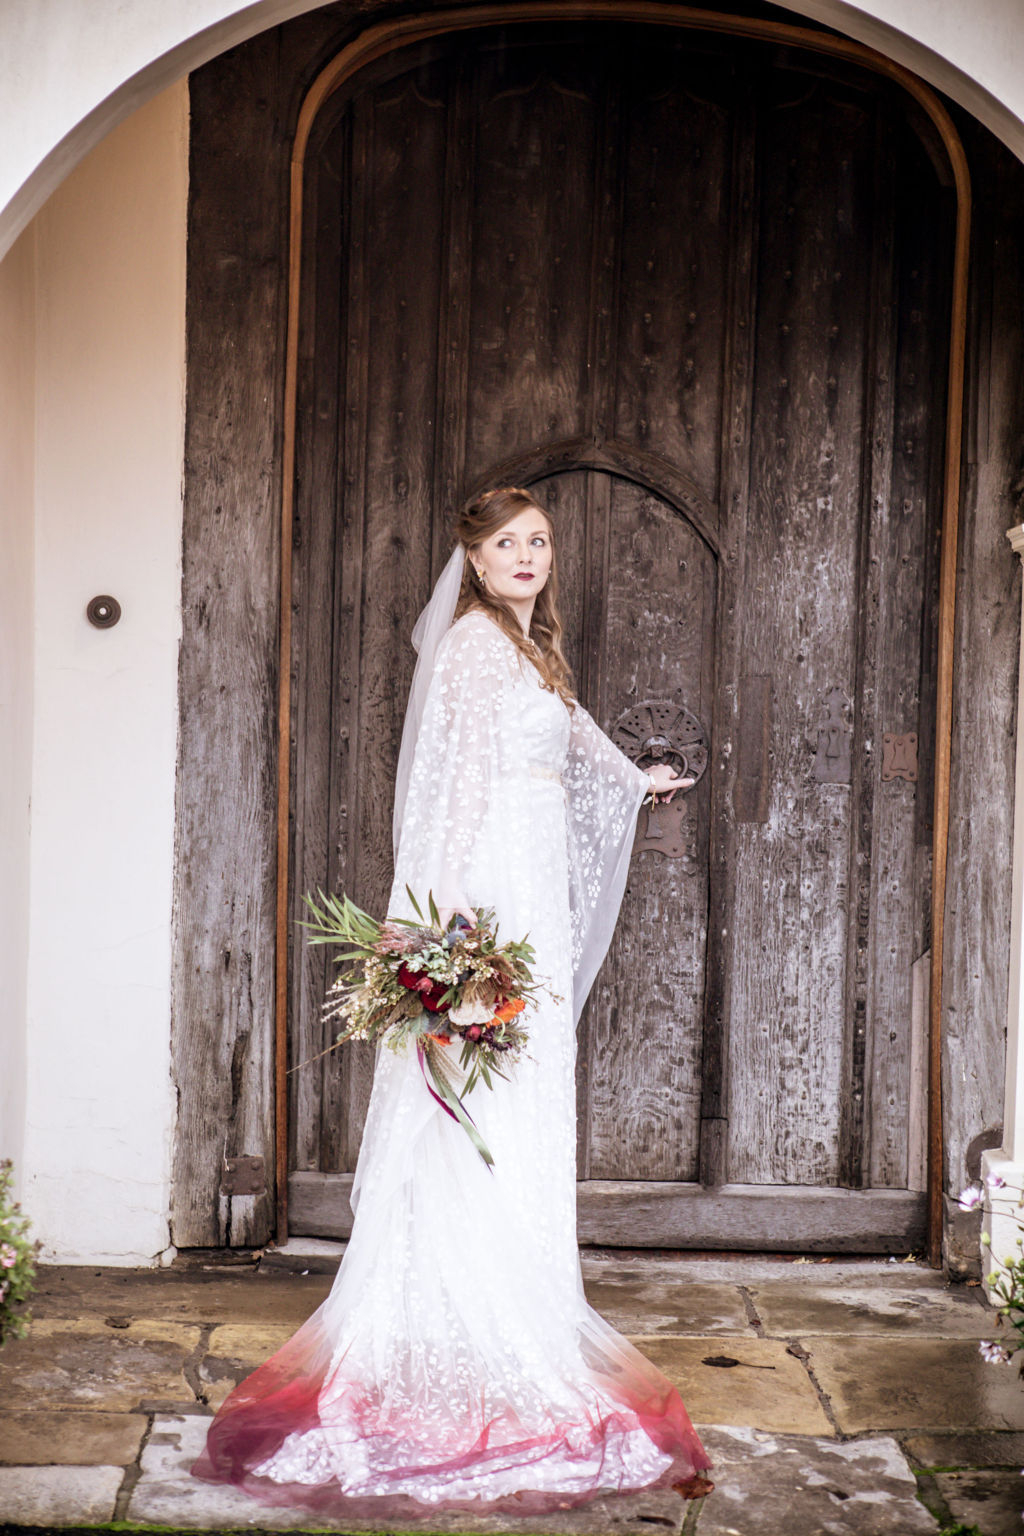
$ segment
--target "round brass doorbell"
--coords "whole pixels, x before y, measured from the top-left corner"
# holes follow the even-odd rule
[[[101,595],[93,598],[87,606],[86,613],[89,622],[95,627],[102,629],[110,628],[117,624],[121,616],[122,611],[119,602],[114,598],[108,595]]]

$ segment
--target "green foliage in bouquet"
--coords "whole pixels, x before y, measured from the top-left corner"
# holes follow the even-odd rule
[[[28,1238],[29,1221],[21,1212],[20,1204],[12,1199],[13,1165],[9,1159],[0,1160],[0,1347],[11,1337],[24,1337],[31,1316],[23,1307],[34,1287],[36,1258],[40,1245]]]

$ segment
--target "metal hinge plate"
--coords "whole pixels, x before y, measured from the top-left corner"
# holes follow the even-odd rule
[[[249,1195],[261,1195],[266,1193],[266,1180],[264,1158],[258,1155],[241,1155],[233,1157],[225,1157],[220,1190],[221,1194],[234,1196]]]
[[[914,783],[918,780],[917,733],[911,732],[905,734],[883,733],[883,756],[881,777],[885,781],[900,778]]]

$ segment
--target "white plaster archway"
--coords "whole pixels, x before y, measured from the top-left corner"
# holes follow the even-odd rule
[[[330,0],[259,0],[244,6],[229,0],[186,0],[173,7],[156,6],[152,0],[34,0],[33,4],[0,9],[0,71],[5,93],[5,136],[0,148],[0,257],[75,164],[119,122],[167,86],[220,53],[281,22],[327,4]],[[874,48],[907,67],[958,102],[1024,160],[1024,32],[1018,0],[974,0],[970,8],[952,0],[787,0],[787,8]],[[352,20],[364,25],[372,18],[372,7],[363,7]]]

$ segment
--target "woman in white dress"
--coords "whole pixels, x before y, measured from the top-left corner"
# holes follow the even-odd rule
[[[442,1509],[539,1514],[613,1492],[672,1486],[685,1498],[707,1490],[708,1459],[673,1385],[588,1305],[584,1296],[575,1230],[575,1027],[618,917],[639,806],[647,793],[670,795],[686,783],[664,764],[647,774],[621,753],[574,698],[562,649],[551,519],[527,491],[505,488],[480,496],[458,521],[456,547],[412,633],[419,655],[406,716],[395,793],[395,874],[387,913],[412,918],[407,884],[423,906],[431,889],[443,917],[493,906],[502,941],[527,936],[535,952],[534,977],[547,987],[523,1017],[531,1043],[508,1080],[475,1089],[469,1108],[495,1161],[492,1171],[427,1090],[414,1053],[378,1049],[372,1093],[354,1180],[352,1235],[328,1298],[288,1342],[231,1393],[217,1413],[193,1476],[238,1485],[268,1503],[305,1505],[343,1517],[399,1519]]]

